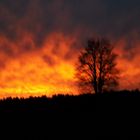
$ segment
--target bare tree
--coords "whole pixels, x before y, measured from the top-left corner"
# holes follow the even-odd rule
[[[104,90],[108,90],[114,88],[118,83],[117,81],[119,72],[116,68],[116,59],[117,55],[113,53],[113,47],[107,39],[100,39],[94,40],[96,39],[92,39],[87,41],[87,47],[82,51],[80,56],[79,57],[79,62],[77,68],[77,73],[76,75],[79,81],[79,84],[83,91],[94,92],[95,94],[102,93]]]

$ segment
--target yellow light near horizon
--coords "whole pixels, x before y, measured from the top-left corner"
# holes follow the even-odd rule
[[[69,60],[65,60],[65,54],[69,52],[70,51],[69,49],[71,44],[71,40],[67,39],[63,36],[58,34],[53,36],[53,35],[48,39],[47,39],[42,48],[38,50],[34,50],[29,53],[26,53],[17,57],[13,59],[9,59],[4,69],[1,70],[0,75],[0,98],[12,96],[13,97],[17,96],[18,97],[39,96],[44,95],[51,96],[55,94],[66,94],[70,93],[71,94],[75,94],[77,93],[74,79],[75,71],[73,57]],[[56,44],[54,40],[60,41],[59,42],[56,47]],[[60,47],[57,49],[58,45]]]

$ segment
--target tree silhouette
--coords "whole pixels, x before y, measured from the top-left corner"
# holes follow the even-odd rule
[[[103,39],[96,39],[98,40],[92,39],[88,40],[87,45],[87,47],[82,51],[80,56],[79,57],[79,62],[77,68],[77,72],[76,76],[78,79],[80,88],[84,91],[93,92],[96,94],[101,93],[105,90],[107,90],[112,89],[118,85],[118,83],[117,81],[119,72],[116,68],[116,59],[117,55],[113,53],[113,48],[115,48],[111,45],[109,40],[105,39],[101,38]]]

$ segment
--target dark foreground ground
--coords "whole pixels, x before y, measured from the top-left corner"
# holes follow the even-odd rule
[[[128,136],[128,135],[133,136],[140,135],[140,114],[139,116],[140,110],[140,91],[121,91],[119,92],[112,92],[99,95],[86,94],[77,96],[73,96],[67,95],[68,96],[59,95],[52,98],[48,98],[44,96],[40,97],[31,97],[27,99],[21,99],[15,98],[13,99],[9,98],[5,100],[0,100],[0,108],[1,126],[2,130],[6,132],[13,131],[15,135],[20,134],[20,138],[26,139],[30,136],[33,137],[29,139],[46,139],[49,137],[55,137],[62,136],[66,135],[65,140],[69,137],[73,140],[75,133],[79,137],[86,134],[87,140],[89,136],[97,137],[102,136],[121,136],[119,135]],[[8,134],[4,136],[9,136]]]

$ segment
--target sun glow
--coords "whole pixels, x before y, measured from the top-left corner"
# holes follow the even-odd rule
[[[77,86],[77,82],[75,78],[75,68],[77,61],[78,55],[82,48],[77,46],[76,43],[77,39],[74,35],[71,37],[66,36],[60,33],[52,33],[46,37],[41,45],[38,47],[34,40],[33,35],[25,34],[21,40],[17,40],[16,42],[12,42],[5,37],[0,37],[0,49],[4,51],[0,51],[0,98],[12,96],[13,97],[17,96],[20,97],[39,96],[44,95],[51,96],[55,94],[78,94]],[[139,81],[140,71],[140,58],[139,53],[140,51],[139,46],[140,42],[137,42],[134,49],[132,48],[128,51],[125,50],[126,43],[125,39],[120,39],[115,45],[115,51],[118,55],[117,64],[118,69],[121,71],[120,78],[120,84],[119,89],[134,89],[139,87],[140,79]]]
[[[5,68],[1,70],[0,78],[1,76],[0,85],[0,89],[1,97],[10,96],[26,97],[31,96],[39,96],[43,94],[50,96],[54,94],[59,94],[57,93],[66,94],[70,93],[72,94],[76,93],[76,89],[74,77],[75,73],[74,63],[75,61],[73,58],[68,56],[67,54],[72,52],[68,49],[70,48],[72,44],[72,40],[64,38],[62,35],[58,34],[59,35],[53,35],[48,38],[40,49],[31,51],[32,52],[28,53],[18,56],[18,58],[10,59],[6,64]],[[53,41],[53,40],[57,40],[57,44]]]

